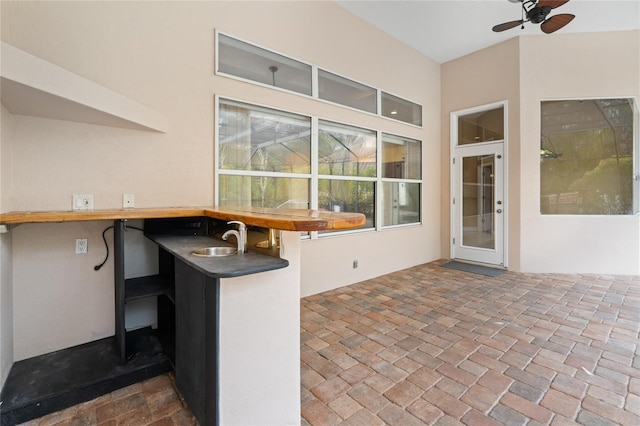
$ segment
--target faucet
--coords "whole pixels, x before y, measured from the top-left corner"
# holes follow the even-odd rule
[[[247,237],[246,226],[243,222],[237,221],[230,221],[226,224],[238,224],[238,230],[228,230],[222,235],[222,239],[226,241],[230,235],[235,236],[237,241],[237,252],[240,254],[244,254],[247,250]]]

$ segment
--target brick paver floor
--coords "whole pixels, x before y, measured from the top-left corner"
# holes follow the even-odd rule
[[[301,303],[301,345],[302,421],[303,425],[506,425],[572,424],[640,426],[640,277],[554,274],[528,274],[509,272],[494,278],[442,268],[439,261],[415,267],[303,299]]]
[[[302,299],[301,345],[302,425],[461,425],[619,425],[640,426],[640,277],[616,276],[505,273],[495,279],[447,269],[434,262]],[[185,426],[198,424],[174,387],[172,374],[166,374],[30,422],[25,425],[122,425]]]
[[[22,426],[166,426],[197,426],[197,421],[176,389],[173,373],[168,373],[115,391],[94,399],[19,425]]]

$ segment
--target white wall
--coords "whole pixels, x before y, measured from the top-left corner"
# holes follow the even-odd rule
[[[102,262],[105,254],[101,236],[103,229],[112,224],[108,221],[100,222],[77,222],[46,224],[23,224],[12,230],[13,244],[13,303],[14,351],[15,361],[113,335],[114,320],[113,249],[109,260],[100,271],[94,271],[94,266]],[[88,238],[88,254],[75,255],[75,238]]]
[[[521,37],[521,129],[522,151],[521,174],[530,177],[522,181],[522,223],[521,270],[529,272],[542,272],[628,274],[640,274],[640,216],[628,216],[540,215],[540,188],[539,143],[540,125],[540,101],[545,100],[590,97],[634,97],[640,99],[640,31],[583,34],[558,34],[553,37],[539,36]]]
[[[439,205],[432,202],[423,206],[423,216],[425,220],[423,226],[411,226],[400,229],[354,235],[348,235],[329,237],[314,241],[302,240],[302,297],[314,294],[362,281],[440,258],[440,253],[438,245],[439,226],[437,221],[439,217]],[[439,197],[438,191],[433,191],[429,198]],[[353,268],[353,260],[358,260],[358,269]],[[426,187],[431,187],[427,182]]]
[[[13,300],[12,259],[12,233],[0,233],[0,389],[3,385],[13,362]],[[0,145],[0,212],[9,201],[7,196],[10,192],[11,182],[11,146],[12,128],[11,117],[3,106],[1,110]]]
[[[136,208],[213,204],[213,133],[214,95],[220,95],[423,140],[425,181],[423,191],[424,225],[379,233],[303,242],[302,282],[310,284],[304,295],[439,258],[440,130],[440,66],[329,2],[2,2],[2,41],[56,64],[143,104],[169,118],[169,129],[166,134],[113,128],[14,115],[16,138],[14,146],[10,205],[1,206],[3,210],[69,210],[72,193],[94,194],[94,208],[120,208],[122,193],[135,193]],[[106,223],[23,225],[13,233],[14,340],[16,360],[112,334],[112,268],[108,264],[97,274],[92,267],[102,260],[103,250],[99,234]],[[414,127],[293,94],[214,75],[214,32],[215,28],[424,105],[424,128]],[[83,257],[73,254],[74,240],[89,237],[89,253]],[[357,253],[361,267],[353,273],[351,253]],[[342,266],[331,270],[322,267],[329,258]],[[67,305],[50,303],[61,301],[63,291]],[[32,247],[40,247],[45,252],[31,253]],[[78,306],[84,300],[91,309]]]
[[[508,101],[504,159],[506,167],[505,171],[506,195],[504,199],[507,217],[505,247],[506,252],[505,266],[512,270],[519,270],[520,221],[519,223],[521,193],[519,187],[521,178],[520,163],[520,71],[520,41],[518,37],[446,63],[442,65],[442,141],[443,149],[441,159],[442,165],[442,197],[440,201],[442,212],[441,238],[443,257],[450,257],[451,232],[450,215],[451,198],[450,167],[452,155],[450,145],[450,113],[502,101]]]
[[[110,336],[114,334],[113,231],[105,233],[109,245],[110,257],[98,272],[93,267],[103,262],[106,254],[102,234],[103,230],[112,225],[113,221],[93,221],[46,224],[23,224],[12,230],[13,240],[13,264],[15,285],[13,291],[13,307],[14,351],[16,361],[82,343]],[[145,239],[141,232],[132,229],[125,232],[125,249],[126,257],[125,278],[157,274],[157,246]],[[156,323],[155,299],[150,298],[126,304],[126,328],[132,329]],[[81,255],[75,254],[75,238],[88,238],[88,253]],[[128,225],[142,227],[140,221],[130,221]]]
[[[220,280],[220,348],[219,395],[220,425],[293,425],[300,424],[300,259],[300,234],[293,232],[281,232],[281,257],[289,260],[289,267],[256,275]]]
[[[568,215],[556,216],[540,214],[540,102],[544,100],[591,97],[640,97],[640,31],[587,34],[565,34],[521,36],[445,64],[442,68],[442,86],[443,144],[449,144],[447,129],[450,112],[506,99],[509,103],[508,150],[509,222],[508,227],[508,266],[511,270],[529,272],[640,274],[640,216],[586,216]],[[443,215],[443,252],[448,247],[449,229],[444,224],[449,216],[449,192],[444,188],[446,195],[442,201]],[[448,180],[448,167],[443,170],[443,180]],[[449,164],[448,157],[443,156],[443,164]]]

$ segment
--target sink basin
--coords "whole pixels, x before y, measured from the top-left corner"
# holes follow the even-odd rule
[[[203,257],[221,257],[235,255],[237,252],[236,248],[232,247],[205,247],[192,251],[192,255]]]

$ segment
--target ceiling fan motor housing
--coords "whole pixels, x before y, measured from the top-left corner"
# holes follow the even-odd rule
[[[544,21],[549,14],[551,12],[552,8],[548,6],[541,7],[535,7],[527,12],[527,19],[533,23],[538,24]]]
[[[552,10],[567,3],[570,0],[508,0],[512,2],[520,2],[522,5],[522,18],[519,20],[511,21],[496,25],[491,29],[495,32],[501,32],[519,26],[524,30],[524,23],[529,22],[536,24],[541,24],[541,30],[548,35],[564,27],[576,17],[572,14],[560,14],[548,17]]]

